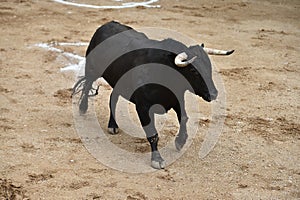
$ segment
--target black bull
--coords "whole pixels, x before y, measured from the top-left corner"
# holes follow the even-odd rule
[[[97,29],[92,38],[86,52],[86,57],[85,76],[76,83],[73,90],[73,94],[82,91],[79,108],[81,113],[85,113],[88,108],[88,98],[91,94],[93,82],[102,76],[109,84],[114,89],[110,97],[110,117],[108,127],[110,132],[115,135],[118,131],[118,126],[115,120],[115,110],[117,101],[119,94],[136,105],[136,110],[151,147],[152,152],[151,161],[151,166],[159,169],[165,167],[165,162],[161,156],[157,148],[158,140],[158,134],[155,127],[154,118],[154,113],[164,113],[171,109],[175,109],[180,126],[179,132],[175,140],[175,146],[179,151],[184,145],[188,137],[187,132],[186,125],[188,118],[184,106],[184,93],[188,90],[208,101],[216,99],[218,93],[212,80],[212,70],[209,58],[203,47],[198,45],[188,47],[177,41],[170,39],[160,41],[154,40],[150,40],[145,34],[138,32],[127,26],[114,22],[110,22]],[[160,107],[153,105],[160,104]],[[194,58],[189,60],[186,58]]]

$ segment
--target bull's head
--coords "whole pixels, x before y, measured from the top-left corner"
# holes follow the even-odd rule
[[[195,45],[197,46],[192,46],[188,48],[187,52],[183,52],[177,55],[174,61],[177,66],[181,68],[183,73],[188,79],[192,86],[194,90],[195,94],[203,98],[204,100],[209,102],[217,98],[218,92],[213,82],[212,77],[212,69],[210,60],[207,54],[214,55],[228,55],[233,54],[234,50],[228,51],[206,48],[204,48],[204,45]],[[187,59],[190,57],[192,59]]]

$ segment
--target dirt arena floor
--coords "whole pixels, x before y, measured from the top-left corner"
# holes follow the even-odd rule
[[[247,0],[243,1],[231,0],[226,1],[194,0],[177,1],[161,0],[153,5],[160,5],[160,8],[94,9],[63,5],[50,0],[0,0],[0,125],[0,199],[118,199],[122,200],[149,199],[300,199],[300,86],[300,2],[296,0]],[[74,124],[70,92],[73,82],[70,77],[60,72],[60,68],[65,66],[66,59],[55,52],[33,46],[38,43],[63,42],[88,42],[97,27],[111,20],[116,20],[135,28],[146,27],[162,27],[180,32],[209,47],[237,50],[233,55],[226,57],[211,57],[224,81],[226,92],[226,117],[224,130],[215,148],[205,159],[199,159],[198,152],[204,137],[203,133],[210,122],[210,119],[199,119],[200,129],[191,146],[182,157],[165,169],[150,173],[131,174],[118,171],[105,166],[99,162],[87,151],[76,132]],[[119,145],[131,144],[136,152],[143,151],[148,148],[146,140],[135,140],[128,137]],[[96,107],[101,126],[105,127],[107,123],[108,107],[104,105]],[[86,46],[79,47],[63,47],[64,51],[84,56]],[[97,97],[97,101],[103,100],[107,101],[110,90],[107,86],[101,86],[102,93]],[[162,134],[174,136],[178,127],[174,121],[174,126],[170,126]],[[199,99],[199,104],[204,107],[211,105]],[[96,4],[101,1],[86,0],[81,2]],[[106,3],[121,4],[114,1],[102,1]]]

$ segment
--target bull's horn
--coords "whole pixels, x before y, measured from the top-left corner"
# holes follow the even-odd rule
[[[235,50],[225,51],[227,50],[222,50],[207,48],[203,47],[205,48],[203,48],[206,53],[210,55],[229,55],[233,53],[234,51]]]
[[[197,56],[194,56],[192,59],[188,60],[187,59],[188,57],[186,53],[185,52],[181,52],[183,53],[178,54],[175,59],[175,64],[179,67],[185,67],[190,64],[195,60]]]

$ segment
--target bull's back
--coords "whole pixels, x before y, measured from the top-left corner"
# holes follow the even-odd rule
[[[92,38],[86,52],[86,56],[99,44],[108,38],[119,33],[132,29],[131,27],[124,25],[114,21],[112,21],[103,25],[97,29]]]

